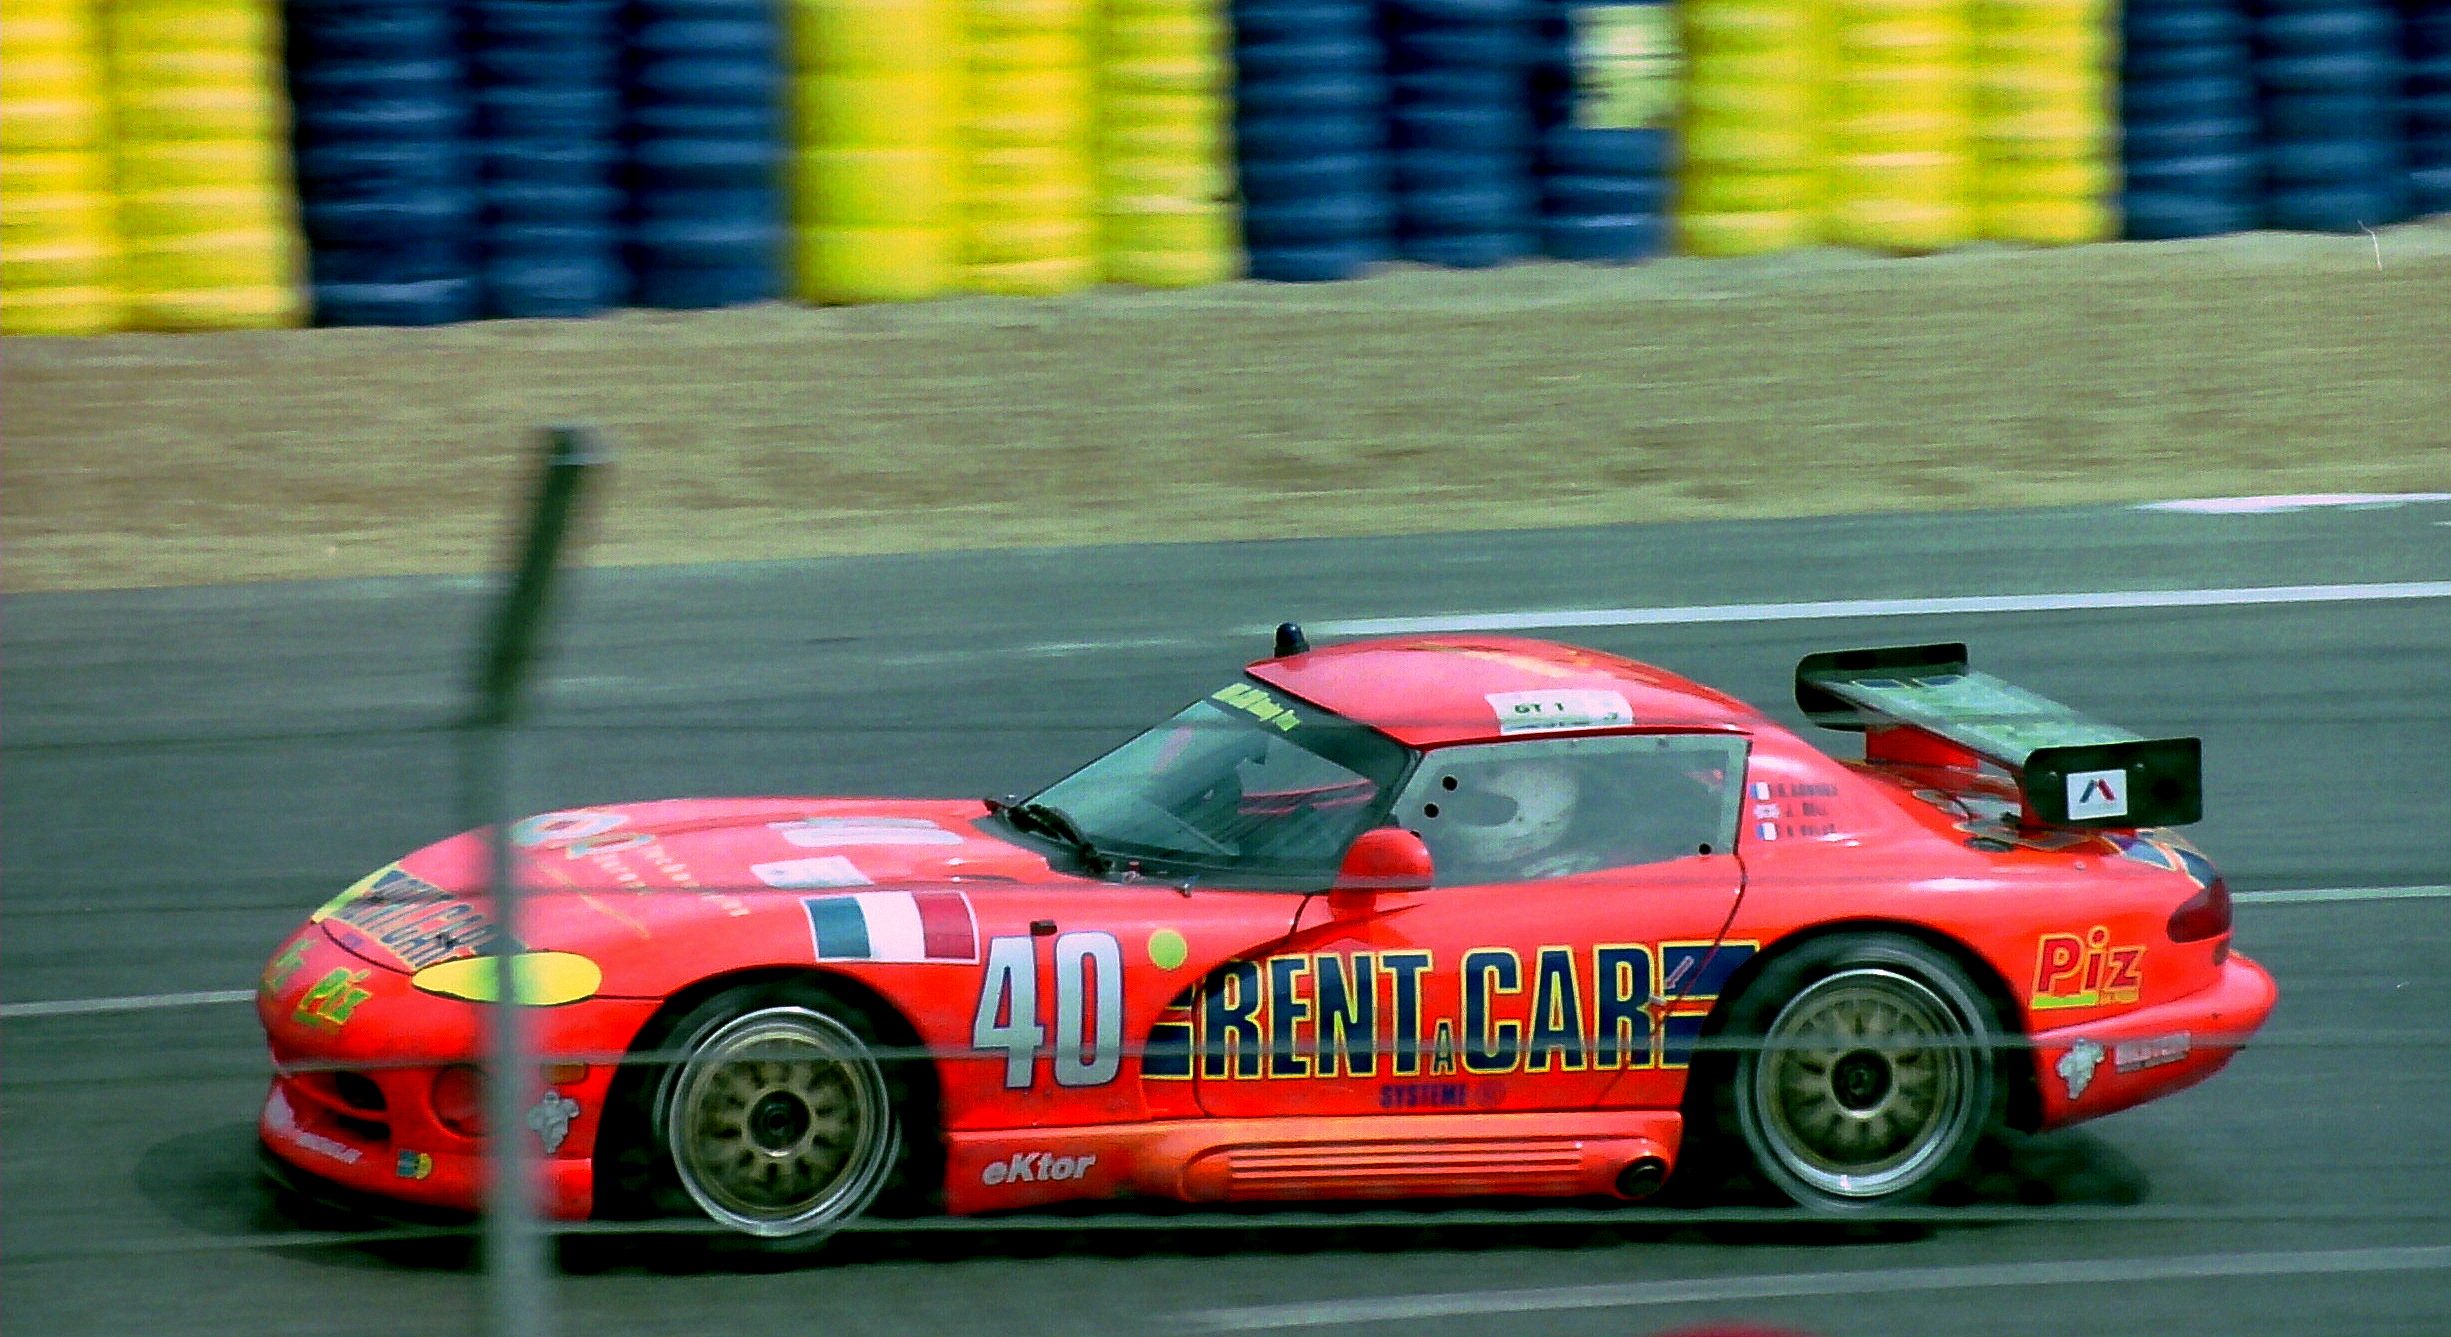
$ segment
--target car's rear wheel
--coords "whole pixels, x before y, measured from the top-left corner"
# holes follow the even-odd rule
[[[895,1090],[877,1056],[876,1030],[867,1016],[814,985],[794,982],[735,990],[706,1002],[673,1026],[663,1047],[674,1059],[657,1073],[646,1104],[648,1144],[659,1154],[659,1204],[682,1212],[694,1209],[718,1225],[771,1246],[793,1249],[813,1246],[869,1209],[892,1179],[905,1151]]]
[[[1742,995],[1725,1034],[1737,1048],[1724,1088],[1725,1105],[1760,1177],[1792,1200],[1810,1207],[1853,1209],[1921,1202],[1962,1175],[1982,1138],[1999,1117],[2002,1089],[1994,1068],[2000,1029],[1993,1010],[1955,962],[1921,942],[1892,935],[1852,935],[1818,941],[1774,962]]]

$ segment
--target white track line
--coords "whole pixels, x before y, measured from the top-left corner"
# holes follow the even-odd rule
[[[0,1003],[0,1020],[63,1016],[95,1015],[228,1004],[249,1001],[256,996],[253,990],[223,990],[151,995]],[[2306,904],[2437,899],[2451,898],[2451,886],[2435,885],[2281,889],[2233,893],[2233,901],[2244,904]]]
[[[0,1020],[57,1016],[92,1015],[225,1004],[254,999],[254,990],[223,990],[135,996],[39,1001],[0,1004]]]
[[[2069,1284],[2103,1285],[2257,1277],[2336,1275],[2451,1269],[2451,1246],[2407,1246],[2340,1250],[2205,1255],[2167,1258],[2043,1261],[1765,1275],[1281,1304],[1188,1312],[1183,1317],[1212,1331],[1263,1331],[1452,1318],[1789,1299]]]
[[[1643,608],[1578,609],[1355,619],[1314,623],[1308,629],[1318,635],[1374,635],[1592,627],[1642,626],[2113,609],[2143,609],[2451,598],[2451,580],[2382,583],[2056,593],[2025,595],[1846,600]]]

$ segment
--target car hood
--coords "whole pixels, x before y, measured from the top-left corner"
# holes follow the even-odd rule
[[[984,804],[964,801],[805,799],[703,799],[572,810],[538,815],[512,825],[510,836],[522,888],[518,949],[584,954],[604,967],[610,992],[622,961],[702,938],[711,920],[739,945],[790,939],[808,952],[811,898],[918,885],[962,890],[965,908],[971,897],[1086,883],[1053,868],[1044,854],[995,835]],[[491,848],[483,830],[440,841],[370,875],[318,911],[315,918],[338,944],[374,965],[407,973],[493,951],[501,932],[486,888]]]

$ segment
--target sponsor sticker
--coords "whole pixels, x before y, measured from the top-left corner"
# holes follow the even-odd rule
[[[1635,723],[1631,708],[1620,692],[1602,689],[1562,689],[1558,690],[1490,693],[1484,697],[1493,710],[1502,735],[1623,727]]]
[[[1084,1177],[1098,1160],[1097,1155],[1064,1156],[1046,1152],[1016,1152],[1007,1159],[989,1163],[982,1171],[981,1180],[984,1185],[995,1186],[1020,1183],[1068,1181]]]
[[[803,848],[824,848],[854,845],[875,846],[938,846],[963,844],[964,836],[925,819],[876,816],[838,818],[806,818],[768,824],[791,845]]]
[[[2126,816],[2129,810],[2126,772],[2121,769],[2069,773],[2065,778],[2068,816],[2072,819],[2090,819]]]
[[[2090,1039],[2079,1039],[2060,1059],[2054,1069],[2064,1082],[2069,1101],[2076,1102],[2090,1085],[2104,1056],[2104,1049],[2099,1043]]]
[[[2192,1035],[2185,1031],[2165,1036],[2119,1042],[2113,1047],[2112,1058],[2115,1069],[2120,1073],[2125,1074],[2182,1062],[2192,1053]]]
[[[751,872],[765,886],[783,889],[816,889],[866,886],[872,883],[845,855],[826,856],[752,864]]]
[[[2035,1011],[2136,1003],[2141,995],[2142,966],[2147,950],[2143,945],[2113,944],[2108,927],[2097,925],[2082,933],[2048,933],[2040,936],[2030,1005]]]
[[[275,1135],[304,1150],[350,1165],[356,1164],[364,1155],[359,1149],[300,1126],[285,1093],[276,1089],[268,1101],[265,1118],[266,1127]]]
[[[526,1115],[525,1125],[538,1134],[544,1154],[555,1154],[566,1139],[572,1122],[580,1112],[581,1107],[577,1101],[557,1091],[548,1091]]]

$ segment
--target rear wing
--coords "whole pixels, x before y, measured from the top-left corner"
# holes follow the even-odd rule
[[[2201,819],[2200,740],[2193,738],[2150,739],[2091,719],[2064,705],[1968,666],[1966,645],[1953,643],[1808,654],[1797,666],[1795,693],[1798,706],[1814,722],[1830,728],[1867,732],[1867,759],[1972,767],[1982,760],[1994,763],[2016,776],[2029,825],[2093,828],[2180,825]]]

